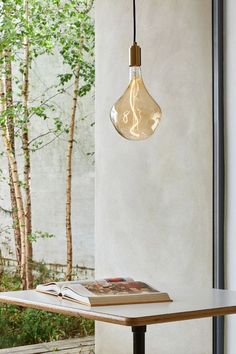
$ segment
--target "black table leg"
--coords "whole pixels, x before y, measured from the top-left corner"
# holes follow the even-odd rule
[[[145,338],[146,326],[134,326],[133,328],[132,326],[133,338],[133,354],[145,354]]]

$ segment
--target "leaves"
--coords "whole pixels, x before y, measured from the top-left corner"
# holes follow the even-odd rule
[[[0,116],[0,129],[5,142],[4,151],[9,160],[13,159],[14,167],[9,167],[15,174],[14,193],[19,192],[16,200],[22,200],[22,207],[17,207],[17,220],[11,229],[11,238],[14,225],[20,225],[21,240],[25,240],[24,211],[25,206],[21,194],[30,196],[30,166],[31,152],[37,151],[44,148],[64,134],[68,134],[69,130],[67,122],[69,114],[64,107],[64,100],[67,94],[71,96],[71,88],[74,81],[78,82],[79,86],[73,92],[73,99],[77,108],[77,96],[84,97],[92,88],[95,80],[94,59],[94,22],[89,13],[94,0],[29,0],[25,6],[24,0],[5,0],[0,2],[0,86],[1,91],[0,104],[1,111]],[[46,72],[38,75],[37,68],[38,63],[42,67],[53,54],[57,56],[59,64],[55,66],[57,83],[50,86],[47,81]],[[32,233],[31,229],[25,233],[30,234],[29,239],[34,242],[40,238],[50,238],[54,236],[46,232],[38,231]],[[0,182],[8,183],[5,179],[0,170]],[[93,153],[87,153],[90,158]]]
[[[62,85],[63,86],[67,83],[72,79],[73,75],[72,73],[66,73],[64,74],[58,74],[59,82],[60,80],[60,85]]]
[[[80,80],[80,87],[77,93],[80,97],[84,96],[90,91],[94,84],[95,77],[94,60],[94,22],[90,15],[89,11],[93,5],[93,1],[85,0],[78,1],[74,0],[29,0],[29,15],[27,20],[24,15],[24,4],[23,0],[6,0],[0,3],[0,53],[8,52],[7,56],[0,56],[0,65],[2,69],[3,76],[7,74],[5,65],[8,60],[14,69],[14,74],[11,79],[14,84],[12,94],[14,101],[10,107],[6,107],[0,116],[0,127],[5,127],[7,123],[8,117],[12,117],[14,121],[14,129],[16,137],[19,137],[19,132],[26,122],[29,126],[32,122],[32,118],[37,117],[46,121],[50,118],[54,119],[55,129],[56,133],[69,131],[67,126],[62,122],[62,118],[53,118],[52,113],[56,110],[53,104],[49,104],[50,100],[57,95],[61,95],[65,94],[67,89],[66,85],[70,83],[73,77],[79,76]],[[30,69],[38,57],[44,55],[50,55],[58,52],[68,69],[66,72],[56,74],[59,80],[57,88],[57,94],[52,94],[52,96],[33,105],[29,105],[28,115],[25,114],[22,102],[22,74],[24,70],[23,53],[25,36],[27,36],[29,43],[29,49]],[[44,144],[40,140],[33,145],[35,151]],[[8,95],[5,92],[5,97],[0,98],[4,106]],[[29,91],[32,92],[31,82],[29,82]]]
[[[61,20],[61,26],[59,26],[57,35],[60,53],[65,64],[69,65],[71,72],[70,74],[74,76],[79,75],[84,84],[82,89],[77,93],[82,96],[89,92],[94,84],[95,77],[94,62],[94,43],[95,41],[94,24],[93,20],[90,15],[86,12],[87,6],[87,2],[81,0],[81,12],[78,11],[78,3],[75,1],[67,1],[62,6],[62,11],[58,11],[58,15]],[[63,85],[71,79],[71,76],[61,77],[61,84]],[[76,71],[79,67],[79,72]]]
[[[39,231],[35,231],[35,232],[28,236],[29,241],[34,242],[35,242],[39,239],[47,239],[55,237],[56,236],[47,232]]]
[[[0,348],[12,347],[56,340],[94,334],[94,321],[73,317],[66,316],[61,314],[55,314],[44,311],[32,309],[23,309],[22,307],[2,304],[0,307],[0,331],[1,335],[0,340]],[[14,291],[20,289],[20,277],[16,274],[11,274],[4,272],[0,278],[0,291]],[[52,279],[59,280],[46,266],[43,262],[34,265],[35,271],[35,284],[44,283]]]

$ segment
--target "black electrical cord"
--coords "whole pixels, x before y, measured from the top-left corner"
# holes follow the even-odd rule
[[[133,42],[136,43],[136,0],[133,0]]]

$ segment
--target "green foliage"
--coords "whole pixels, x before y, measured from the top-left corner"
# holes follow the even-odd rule
[[[34,287],[35,289],[38,284],[46,283],[52,281],[57,281],[57,274],[55,274],[50,270],[48,268],[44,262],[33,262],[33,266],[34,274],[36,274],[36,276],[34,276]]]
[[[25,156],[22,146],[22,133],[27,131],[29,135],[28,145],[30,153],[40,150],[63,135],[68,134],[68,119],[71,112],[58,113],[58,104],[54,100],[57,96],[70,95],[74,79],[79,75],[79,90],[75,93],[81,97],[87,94],[94,84],[95,75],[94,62],[94,22],[90,15],[90,11],[94,0],[28,0],[28,16],[25,15],[24,0],[5,0],[0,2],[0,68],[2,72],[3,82],[7,77],[12,83],[12,92],[5,92],[0,99],[4,107],[8,103],[0,115],[0,130],[9,126],[9,117],[13,129],[16,151],[15,156],[18,164],[19,186],[23,189],[27,186],[22,180],[23,173],[22,168]],[[59,63],[63,62],[64,66],[58,64],[58,71],[55,76],[56,84],[49,86],[43,82],[43,78],[39,78],[45,88],[39,97],[35,95],[32,77],[36,73],[39,56],[46,60],[56,53]],[[26,37],[29,45],[29,97],[26,111],[22,93],[23,81],[23,73],[26,67],[24,50]],[[35,241],[40,238],[51,238],[50,234],[36,231],[29,236],[30,241]],[[4,232],[5,237],[2,242],[5,246],[10,243],[8,239],[14,233],[8,233],[0,227],[0,237]],[[10,183],[8,179],[0,168],[0,182]],[[0,214],[7,214],[5,209],[0,207]],[[0,153],[0,158],[6,155],[6,151]],[[87,156],[91,157],[94,153],[88,153]],[[11,64],[12,72],[7,64]],[[8,102],[9,97],[13,102]],[[6,248],[10,253],[10,247]],[[4,83],[5,90],[7,85]]]
[[[9,226],[0,224],[0,250],[1,252],[1,247],[4,247],[5,251],[7,251],[7,252],[9,256],[13,256],[13,252],[10,245],[11,243],[11,232],[12,228]],[[3,209],[4,208],[0,207],[0,213],[8,214],[12,214],[7,210]]]
[[[92,322],[79,318],[74,318],[58,314],[55,314],[43,311],[31,309],[22,309],[22,308],[10,305],[2,305],[0,308],[0,329],[1,333],[0,342],[0,348],[12,347],[43,342],[63,339],[80,335],[89,335],[93,334],[94,326]]]
[[[94,22],[89,13],[94,1],[79,0],[28,0],[28,20],[25,15],[23,0],[6,0],[0,3],[0,64],[5,74],[7,69],[3,63],[10,62],[14,68],[14,74],[12,78],[14,85],[13,97],[14,101],[11,107],[7,107],[0,117],[0,126],[4,127],[9,116],[14,117],[15,138],[20,137],[21,128],[27,123],[30,127],[37,117],[46,123],[42,127],[43,132],[29,144],[30,151],[37,151],[64,133],[68,133],[68,128],[65,123],[65,119],[58,117],[53,117],[56,111],[56,105],[50,103],[55,96],[65,94],[71,85],[71,81],[76,76],[80,76],[80,87],[78,93],[81,97],[87,94],[94,84],[95,75],[94,62]],[[38,57],[44,55],[49,56],[59,52],[64,65],[63,72],[67,67],[69,72],[63,73],[59,72],[57,76],[59,80],[57,85],[52,87],[53,91],[49,97],[49,88],[44,89],[47,96],[31,98],[26,116],[22,102],[22,74],[24,70],[24,48],[23,41],[27,37],[29,44],[29,66],[30,70]],[[52,136],[49,141],[49,134],[44,134],[51,120],[56,122],[55,126],[51,126],[48,132]],[[31,86],[29,92],[34,95]]]
[[[79,90],[75,93],[81,97],[87,94],[94,84],[95,71],[94,66],[94,22],[89,14],[94,0],[28,0],[27,10],[24,0],[5,0],[0,2],[0,66],[3,83],[4,91],[0,98],[3,110],[0,115],[0,130],[11,127],[14,138],[14,144],[16,148],[15,155],[18,165],[19,186],[23,189],[28,185],[22,179],[22,166],[26,158],[30,161],[30,154],[26,157],[26,150],[23,143],[27,144],[30,152],[34,152],[45,147],[63,134],[67,134],[69,130],[67,122],[70,113],[58,114],[57,103],[52,100],[59,95],[71,94],[71,88],[75,79],[79,77]],[[56,53],[59,61],[64,63],[64,68],[60,64],[56,76],[57,84],[50,87],[45,86],[45,90],[39,97],[35,97],[33,82],[33,70],[37,64],[38,57],[42,56],[45,59]],[[0,241],[4,248],[11,252],[9,245],[12,231],[0,226]],[[37,231],[28,236],[31,242],[36,241],[40,238],[49,238],[54,236],[46,232]],[[9,181],[4,175],[0,169],[0,182]],[[24,133],[29,133],[30,140],[24,140]],[[0,212],[6,214],[6,210],[0,207]],[[29,68],[29,78],[22,74],[27,73]],[[29,48],[29,58],[26,52],[25,48]],[[31,138],[31,132],[38,134]],[[28,91],[25,87],[28,82]],[[91,152],[86,156],[92,156]],[[25,92],[21,92],[24,87]],[[0,157],[4,155],[0,152]],[[27,94],[29,90],[29,98]]]
[[[58,26],[58,31],[56,35],[58,39],[60,53],[62,56],[64,63],[68,65],[71,71],[62,75],[58,75],[60,85],[64,86],[67,83],[74,77],[80,76],[80,88],[78,92],[78,96],[84,96],[89,92],[94,84],[95,77],[94,54],[94,44],[95,40],[94,23],[89,13],[89,10],[93,2],[88,3],[87,1],[80,1],[80,8],[77,1],[58,1],[59,7],[58,16],[61,26]]]
[[[7,291],[12,291],[19,290],[21,285],[21,280],[18,274],[8,274],[7,272],[3,272],[2,274],[1,272],[0,283],[0,292]]]
[[[39,231],[35,231],[35,232],[28,236],[29,241],[34,242],[35,242],[39,239],[47,239],[55,237],[56,236],[47,232]]]
[[[0,348],[12,347],[49,341],[69,338],[79,336],[92,335],[94,332],[94,322],[80,318],[66,316],[33,309],[25,309],[18,306],[6,305],[0,305]],[[12,275],[5,273],[3,273],[0,280],[0,291],[17,290],[20,288],[20,279],[18,275]],[[44,264],[42,267],[37,269],[44,272],[36,279],[36,284],[40,279],[40,282],[45,281],[49,274],[46,270]]]

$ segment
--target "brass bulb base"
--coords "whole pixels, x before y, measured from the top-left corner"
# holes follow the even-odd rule
[[[135,66],[141,66],[141,47],[137,45],[136,41],[130,48],[130,54],[129,61],[130,61],[129,65],[130,67]]]

